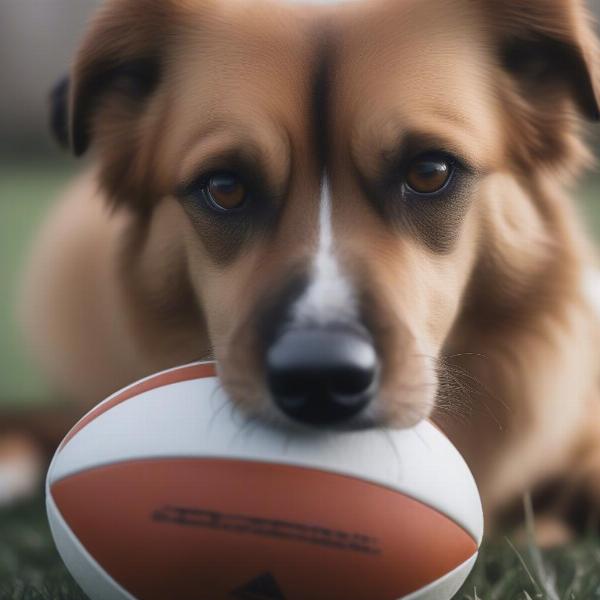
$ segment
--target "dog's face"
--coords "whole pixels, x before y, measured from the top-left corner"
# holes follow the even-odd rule
[[[551,169],[573,166],[579,156],[573,130],[576,113],[597,116],[590,54],[593,42],[580,6],[567,0],[376,0],[325,7],[291,6],[282,3],[191,0],[128,2],[110,1],[93,26],[75,65],[70,92],[71,145],[80,154],[92,140],[98,148],[102,183],[116,204],[128,206],[164,251],[151,276],[165,293],[173,273],[182,269],[205,320],[224,384],[235,401],[269,419],[284,413],[296,420],[318,425],[343,423],[353,427],[381,423],[407,427],[432,413],[438,388],[437,365],[466,311],[484,300],[487,308],[508,305],[551,265],[552,254],[545,214],[529,185]]]

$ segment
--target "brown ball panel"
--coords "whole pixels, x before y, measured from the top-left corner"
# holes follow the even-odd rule
[[[119,583],[139,599],[190,598],[201,600],[228,600],[262,597],[289,600],[394,600],[440,578],[474,555],[478,548],[472,537],[446,516],[393,490],[354,478],[306,468],[236,460],[214,459],[158,459],[124,462],[79,473],[55,483],[50,491],[66,522],[97,562]]]

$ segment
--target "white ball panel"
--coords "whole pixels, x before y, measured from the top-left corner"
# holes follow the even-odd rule
[[[482,509],[475,483],[463,459],[449,441],[431,423],[423,422],[413,429],[407,430],[340,432],[335,433],[312,430],[290,432],[257,422],[251,422],[227,400],[216,378],[209,377],[169,385],[145,392],[114,407],[97,417],[74,436],[55,457],[48,474],[50,484],[74,473],[94,467],[127,460],[163,457],[216,457],[279,463],[310,467],[353,476],[392,488],[434,507],[454,520],[480,542],[483,531]]]
[[[478,556],[476,553],[474,556],[443,577],[415,592],[398,600],[447,600],[454,597],[466,580],[474,566]]]

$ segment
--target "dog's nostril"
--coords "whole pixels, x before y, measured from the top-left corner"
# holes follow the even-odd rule
[[[371,339],[367,333],[357,332],[350,328],[335,327],[291,330],[282,335],[267,352],[266,363],[269,386],[275,401],[284,412],[294,419],[317,425],[332,424],[346,420],[360,412],[369,402],[376,392],[378,371],[378,359]]]

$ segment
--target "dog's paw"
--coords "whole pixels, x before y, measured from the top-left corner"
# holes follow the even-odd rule
[[[547,504],[550,509],[579,534],[584,534],[591,531],[600,531],[600,437],[595,437],[582,444],[580,450],[569,465],[562,477],[552,488],[554,492],[551,503]]]
[[[43,473],[44,462],[42,453],[35,443],[26,436],[12,435],[0,437],[0,506],[6,506],[35,494],[38,489]]]
[[[511,537],[517,544],[522,545],[533,543],[540,549],[550,549],[564,546],[572,542],[576,537],[576,532],[561,516],[553,514],[535,515],[535,522],[530,529],[525,524],[515,530]]]

